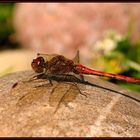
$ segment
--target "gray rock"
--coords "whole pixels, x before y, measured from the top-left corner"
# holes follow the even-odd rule
[[[136,137],[140,136],[140,94],[121,88],[111,83],[92,77],[92,78],[86,76],[86,80],[90,81],[94,85],[87,85],[76,83],[82,93],[88,97],[86,97],[80,93],[76,86],[66,82],[59,82],[53,81],[53,85],[47,84],[48,80],[38,80],[27,82],[21,82],[21,81],[29,79],[33,73],[29,71],[25,72],[21,72],[8,75],[0,78],[0,129],[0,136],[16,136],[14,137],[23,136],[65,136],[84,136],[89,137],[93,136],[97,137],[99,136],[103,137],[107,136],[112,137],[130,137],[134,136]],[[11,88],[13,84],[18,81],[20,81],[15,88]],[[46,84],[45,86],[38,86],[42,84]]]

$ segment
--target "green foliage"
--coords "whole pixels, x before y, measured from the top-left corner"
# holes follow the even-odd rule
[[[118,67],[122,70],[118,73],[128,76],[140,78],[140,44],[139,42],[135,44],[132,43],[130,38],[129,36],[125,36],[122,40],[118,41],[117,45],[111,52],[104,56],[103,57],[104,61],[106,61],[106,64],[113,60],[117,61],[119,65],[116,65],[114,68],[112,67],[110,68],[114,69],[115,69],[115,67]],[[132,90],[139,91],[140,93],[140,86],[138,85],[127,83],[126,83],[119,81],[115,81],[115,82],[124,87],[128,88]],[[108,71],[108,69],[105,70]]]
[[[0,72],[0,77],[3,76],[7,75],[7,74],[12,72],[14,70],[14,66],[10,66],[8,67],[3,71]]]
[[[132,44],[131,39],[130,37],[126,36],[125,38],[118,42],[117,47],[113,50],[121,53],[124,55],[125,55],[126,59],[129,59],[130,61],[130,59],[137,62],[140,62],[140,43]]]
[[[12,40],[11,37],[14,33],[14,30],[12,22],[13,14],[14,7],[14,3],[0,3],[0,49],[3,49],[3,46],[5,50],[5,47],[12,47],[12,48],[16,46],[17,43]]]
[[[103,40],[100,40],[96,42],[92,49],[93,53],[93,55],[91,63],[88,65],[98,70],[116,74],[127,75],[125,76],[135,77],[140,79],[140,41],[133,43],[132,44],[131,37],[131,32],[129,31],[126,35],[122,36],[113,31],[110,31],[105,33]],[[140,86],[135,84],[123,82],[122,81],[106,78],[104,79],[108,79],[111,81],[129,89],[134,90],[140,92]]]

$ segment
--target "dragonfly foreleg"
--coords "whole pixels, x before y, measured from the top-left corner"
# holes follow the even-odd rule
[[[74,83],[68,83],[72,85],[73,85],[78,89],[79,93],[87,98],[87,95],[81,92],[80,88],[78,87],[76,83],[72,82]]]

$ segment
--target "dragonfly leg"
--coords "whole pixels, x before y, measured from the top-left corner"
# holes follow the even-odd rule
[[[21,81],[17,82],[12,85],[12,89],[16,87],[20,82],[23,83],[30,82],[38,79],[38,77],[44,75],[42,74],[38,74],[40,75],[36,75],[27,80],[23,81]]]
[[[30,79],[25,81],[23,81],[16,82],[12,85],[12,89],[16,87],[20,82],[24,83],[29,82],[35,80],[34,78],[37,76],[35,76]]]
[[[71,75],[72,79],[73,77],[73,83],[75,81],[76,83],[77,80],[80,81],[84,83],[85,81],[84,76],[80,74],[81,75],[77,75],[80,77],[78,77],[75,75]]]
[[[46,75],[43,73],[40,74],[36,75],[32,77],[27,81],[23,81],[26,82],[27,82],[39,79],[45,79],[42,77]],[[38,86],[34,86],[36,87],[40,87],[44,86],[49,85],[53,86],[52,80],[51,79],[47,79],[49,80],[49,83],[40,85]]]
[[[21,81],[24,83],[33,81],[39,79],[40,76],[41,78],[44,74],[42,72],[41,74],[35,75],[27,80],[25,81]]]
[[[81,95],[85,96],[87,99],[87,95],[81,92],[81,91],[78,86],[74,83],[76,87],[79,91]]]
[[[28,82],[36,80],[38,77],[38,75],[36,75],[34,76],[29,79],[25,81],[21,81],[25,83]],[[40,73],[39,75],[41,75]]]
[[[79,93],[87,98],[87,95],[81,92],[81,91],[75,82],[71,83],[68,84],[74,85],[77,89],[78,89]]]
[[[53,85],[52,80],[49,79],[49,83],[52,87]]]
[[[85,96],[86,97],[88,96],[84,94],[83,94],[75,82],[81,80],[79,81],[85,82],[84,77],[85,76],[81,75],[80,76],[82,79],[77,78],[75,75],[70,75],[68,76],[72,76],[70,78],[73,80],[69,80],[73,82],[74,83],[69,82],[69,84],[76,86],[77,89],[79,90],[80,94]],[[65,75],[64,76],[65,78],[63,79],[67,78],[68,75]]]

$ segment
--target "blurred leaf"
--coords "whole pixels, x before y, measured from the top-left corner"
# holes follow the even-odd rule
[[[117,84],[125,88],[139,92],[140,92],[140,88],[139,85],[127,83],[125,83],[125,84],[120,82]]]
[[[14,66],[9,66],[9,67],[4,70],[5,71],[0,72],[0,76],[5,76],[7,74],[12,72],[14,68]]]
[[[114,34],[112,33],[107,34],[106,38],[103,39],[103,41],[99,41],[102,46],[107,46],[105,47],[100,47],[97,43],[97,46],[96,47],[100,49],[101,48],[106,49],[106,47],[108,47],[108,44],[104,44],[104,40],[108,39],[108,38],[113,40],[111,41],[114,41],[115,46],[112,50],[111,48],[107,53],[104,53],[100,54],[101,51],[99,49],[100,58],[98,55],[98,60],[93,62],[95,66],[100,66],[100,70],[107,72],[118,74],[120,74],[132,77],[140,78],[140,39],[138,42],[134,43],[132,43],[131,38],[132,28],[133,23],[131,23],[129,28],[128,34],[122,37],[121,37],[115,33]],[[137,91],[140,91],[140,86],[138,85],[123,82],[118,80],[110,79],[111,81],[121,85],[129,89]],[[117,37],[114,36],[118,36],[118,39],[116,40]],[[105,52],[105,50],[102,50],[102,52]],[[95,63],[96,61],[96,65]]]
[[[12,48],[17,47],[18,43],[16,41],[12,40],[11,41],[11,36],[15,33],[12,22],[13,14],[14,7],[14,3],[0,3],[0,49],[2,49],[8,47]]]

